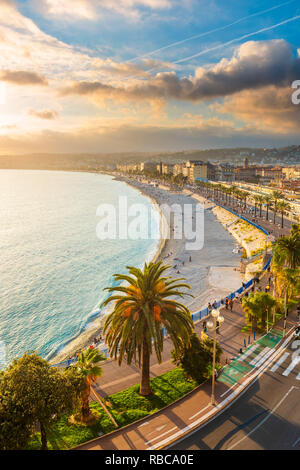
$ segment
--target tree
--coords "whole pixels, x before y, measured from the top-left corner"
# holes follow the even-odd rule
[[[271,198],[271,200],[273,204],[274,220],[274,225],[276,221],[276,216],[278,208],[279,201],[283,198],[283,194],[279,191],[273,191]]]
[[[24,446],[29,430],[38,422],[41,433],[42,450],[47,449],[47,432],[53,422],[61,418],[64,414],[73,410],[77,402],[78,395],[70,374],[57,368],[51,366],[43,359],[34,353],[30,354],[24,354],[21,358],[14,361],[6,370],[1,378],[0,387],[0,409],[4,420],[1,424],[1,428],[5,430],[9,429],[6,419],[12,414],[13,423],[17,424],[17,429],[20,428],[20,423],[24,423],[25,427],[21,437],[21,442],[16,436],[16,449],[21,443]],[[2,436],[3,448],[13,448],[13,441],[11,433],[7,438]]]
[[[277,209],[280,211],[281,215],[281,227],[284,228],[284,215],[286,211],[290,211],[291,209],[291,208],[290,204],[284,201],[279,201],[277,205]]]
[[[296,234],[300,235],[300,224],[298,224],[294,223],[293,225],[292,223],[291,232],[291,236],[298,235]]]
[[[269,216],[269,208],[272,201],[272,199],[270,195],[266,195],[265,197],[264,195],[264,204],[265,204],[267,209],[266,212],[266,220],[268,220]]]
[[[260,320],[262,324],[262,328],[265,328],[269,315],[270,311],[277,305],[276,299],[269,294],[264,292],[257,292],[256,294],[249,297],[244,297],[242,300],[242,304],[245,311],[251,319],[254,331],[257,325],[257,320]]]
[[[242,306],[247,316],[246,320],[246,324],[248,320],[251,324],[252,331],[256,331],[257,325],[258,320],[260,316],[260,313],[256,305],[253,300],[253,295],[248,296],[250,297],[243,297],[242,300]]]
[[[81,415],[82,421],[87,422],[92,418],[92,414],[89,405],[89,399],[91,392],[92,383],[95,383],[97,379],[101,377],[102,373],[102,369],[99,365],[99,363],[105,360],[104,356],[99,350],[95,349],[87,349],[86,351],[82,351],[79,356],[78,360],[76,364],[70,366],[69,369],[76,369],[82,377],[84,384],[81,389]]]
[[[285,265],[291,269],[295,269],[300,266],[300,234],[296,233],[290,236],[279,238],[276,242],[274,249],[274,256],[277,260],[281,259],[282,265]]]
[[[262,195],[258,195],[254,197],[254,198],[256,202],[259,206],[260,212],[260,219],[262,216],[262,206],[264,202],[264,197]]]
[[[191,337],[191,341],[189,345],[184,345],[183,348],[177,351],[172,351],[172,362],[183,369],[187,375],[189,377],[200,383],[211,376],[212,371],[213,349],[213,341],[206,335],[201,339],[194,332]],[[222,351],[218,342],[216,348],[216,362],[220,362]]]
[[[113,287],[105,289],[112,293],[117,293],[106,300],[103,305],[106,305],[111,302],[115,302],[113,311],[107,318],[104,329],[105,339],[109,347],[111,357],[117,358],[120,366],[126,353],[127,364],[131,364],[133,359],[141,369],[141,379],[140,394],[146,396],[152,393],[150,385],[150,357],[154,348],[159,363],[161,362],[164,341],[163,328],[165,328],[177,352],[185,344],[190,344],[190,336],[193,330],[193,322],[188,308],[178,301],[169,298],[177,295],[180,299],[187,295],[181,288],[191,288],[186,284],[182,283],[182,278],[173,280],[169,277],[161,276],[170,266],[162,266],[162,261],[155,263],[145,263],[143,270],[133,267],[127,267],[130,275],[114,274],[115,281],[128,282],[126,286]]]

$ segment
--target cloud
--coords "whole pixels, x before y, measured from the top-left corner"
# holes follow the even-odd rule
[[[246,90],[231,97],[226,98],[223,104],[219,104],[211,105],[211,109],[220,114],[227,114],[234,117],[259,129],[263,129],[274,133],[285,134],[296,132],[300,133],[300,106],[292,104],[291,96],[293,91],[291,87],[277,88],[272,85],[259,90]]]
[[[16,85],[40,85],[44,86],[48,85],[47,78],[43,76],[34,72],[22,71],[1,70],[0,73],[0,80],[9,83]]]
[[[203,125],[177,126],[137,126],[129,125],[105,127],[98,126],[84,129],[79,128],[73,131],[45,131],[37,133],[26,133],[26,135],[0,136],[0,145],[2,154],[13,152],[17,153],[44,152],[46,147],[48,153],[94,153],[158,151],[193,149],[256,146],[280,146],[296,144],[300,144],[300,133],[285,135],[272,132],[267,132],[248,126],[238,130],[232,126],[219,127],[218,125],[203,123]]]
[[[140,17],[140,8],[146,8],[156,10],[168,9],[177,2],[174,0],[62,0],[33,0],[33,4],[39,8],[45,15],[49,15],[58,18],[68,19],[73,21],[80,20],[95,20],[104,13],[111,11],[129,18],[136,18]]]
[[[65,87],[60,91],[63,96],[71,95],[92,96],[95,100],[101,102],[105,99],[120,100],[164,100],[173,99],[194,102],[232,95],[241,91],[251,89],[258,89],[269,85],[286,86],[300,76],[300,59],[298,55],[294,59],[291,46],[284,40],[272,40],[268,41],[250,41],[239,46],[230,60],[224,59],[217,63],[206,68],[200,67],[196,69],[194,76],[180,78],[175,72],[169,72],[159,73],[146,80],[117,86],[97,81],[91,82],[85,81],[77,82]]]
[[[30,109],[28,112],[28,114],[34,117],[35,117],[46,120],[53,120],[58,118],[59,116],[58,112],[57,111],[49,110],[35,111],[37,110]]]

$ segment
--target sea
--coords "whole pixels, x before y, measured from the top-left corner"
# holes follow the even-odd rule
[[[150,261],[157,250],[160,230],[159,217],[154,217],[152,201],[135,189],[106,175],[93,173],[19,170],[0,170],[0,350],[5,352],[7,364],[27,351],[35,351],[48,360],[61,350],[65,345],[85,331],[97,316],[102,315],[99,307],[108,294],[103,288],[114,286],[113,274],[126,272],[126,265],[141,267],[145,261]],[[98,207],[118,207],[120,196],[130,204],[141,204],[148,209],[147,219],[151,216],[151,233],[156,234],[155,239],[100,239],[96,229],[101,219]]]

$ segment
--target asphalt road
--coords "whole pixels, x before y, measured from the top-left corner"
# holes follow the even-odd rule
[[[299,360],[300,346],[300,340],[297,344],[291,342],[281,356],[277,358],[267,371],[257,380],[252,385],[230,408],[209,424],[180,442],[168,447],[173,450],[300,450],[300,364]]]

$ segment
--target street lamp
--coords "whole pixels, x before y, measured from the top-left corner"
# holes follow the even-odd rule
[[[213,321],[208,321],[207,323],[207,327],[214,330],[213,345],[213,363],[212,370],[213,368],[212,375],[212,386],[211,403],[214,407],[215,405],[215,373],[216,351],[216,341],[217,321],[219,325],[224,322],[224,317],[220,315],[220,311],[216,309],[211,310],[211,315],[213,319]]]

